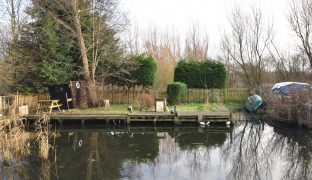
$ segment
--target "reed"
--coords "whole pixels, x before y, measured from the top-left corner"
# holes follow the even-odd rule
[[[0,158],[2,162],[6,165],[11,165],[13,161],[14,160],[18,160],[29,155],[30,151],[29,145],[28,143],[27,136],[25,136],[25,127],[22,121],[24,121],[23,120],[14,114],[9,115],[11,116],[5,116],[0,118]]]
[[[39,155],[42,159],[47,160],[49,155],[49,151],[51,147],[51,146],[49,143],[49,136],[50,122],[49,116],[47,114],[43,114],[35,123],[35,128],[38,135],[37,136],[36,140],[38,144],[39,150]]]
[[[15,161],[15,163],[20,162],[25,158],[31,154],[29,153],[38,153],[40,158],[47,161],[49,155],[49,151],[51,147],[49,143],[49,131],[50,125],[49,120],[49,116],[45,114],[37,120],[35,124],[36,135],[36,143],[38,146],[38,152],[30,152],[30,143],[28,133],[26,133],[26,128],[23,122],[23,119],[18,116],[12,111],[9,115],[0,117],[0,159],[3,164],[7,166],[11,166]]]

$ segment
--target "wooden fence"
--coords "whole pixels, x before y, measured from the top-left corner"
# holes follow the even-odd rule
[[[156,90],[158,89],[147,90],[140,86],[137,86],[132,88],[113,86],[105,86],[98,89],[99,94],[99,98],[103,100],[106,99],[110,100],[110,103],[115,104],[130,104],[138,101],[143,94],[148,94],[154,98],[167,98],[166,90]],[[218,99],[222,101],[227,100],[237,100],[241,101],[246,99],[248,95],[247,89],[239,88],[231,88],[229,89],[188,89],[187,95],[185,101],[188,102],[205,102],[208,98],[208,101],[213,102],[217,101]],[[38,94],[31,96],[18,95],[12,96],[0,96],[0,114],[5,114],[9,112],[14,108],[23,105],[28,105],[29,111],[32,112],[36,111],[38,100],[45,100],[50,99],[49,94]]]
[[[107,99],[113,104],[124,104],[122,103],[129,104],[138,101],[143,94],[148,94],[155,98],[167,98],[166,90],[162,89],[162,90],[153,89],[149,90],[144,89],[142,86],[137,86],[132,88],[113,86],[105,86],[98,88],[99,97],[104,100]],[[205,102],[208,98],[208,101],[214,102],[219,100],[223,101],[228,100],[232,100],[241,101],[246,99],[248,95],[247,89],[243,88],[231,88],[227,89],[188,89],[187,95],[185,99],[186,102]]]
[[[18,95],[15,95],[11,96],[0,96],[0,114],[7,114],[18,107],[22,105],[28,105],[28,108],[30,112],[32,112],[36,111],[39,97],[41,97],[37,95],[31,96]]]

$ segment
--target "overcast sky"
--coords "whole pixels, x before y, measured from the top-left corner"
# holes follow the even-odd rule
[[[122,0],[121,2],[122,8],[128,12],[128,16],[132,25],[137,25],[139,29],[143,32],[151,26],[163,31],[174,28],[182,36],[186,33],[192,23],[198,24],[208,32],[211,46],[217,48],[220,42],[220,36],[228,27],[228,18],[231,11],[235,6],[239,7],[243,10],[246,11],[250,10],[252,6],[260,7],[266,19],[269,19],[274,22],[274,27],[276,34],[276,38],[285,49],[290,48],[294,48],[296,47],[290,46],[294,39],[293,33],[291,32],[288,24],[286,15],[289,9],[288,4],[290,0]]]

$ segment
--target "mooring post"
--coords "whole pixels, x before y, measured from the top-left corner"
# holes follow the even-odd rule
[[[81,119],[81,124],[84,128],[85,123],[85,119]]]
[[[130,119],[129,114],[127,117],[126,123],[129,127],[130,123]]]
[[[57,119],[58,123],[59,122],[61,128],[63,125],[63,121],[61,119]]]
[[[174,116],[174,125],[179,125],[179,117],[178,116]]]
[[[157,118],[157,115],[154,119],[153,123],[155,127],[158,117]]]
[[[203,116],[200,112],[198,115],[198,123],[202,122],[203,120]]]

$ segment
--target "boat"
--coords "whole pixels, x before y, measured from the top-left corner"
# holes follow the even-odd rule
[[[249,112],[254,112],[261,106],[263,102],[262,98],[258,95],[253,95],[248,97],[246,102],[245,107]]]
[[[294,82],[282,82],[274,84],[272,88],[271,87],[271,92],[273,92],[279,94],[285,95],[296,94],[300,93],[302,91],[307,88],[310,88],[310,85],[308,83]]]

